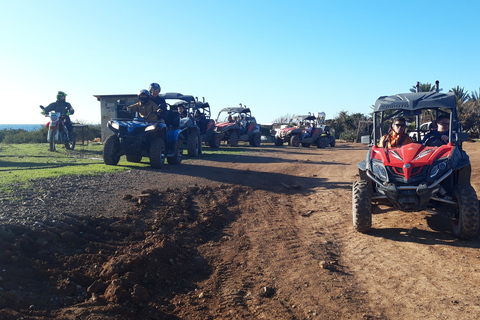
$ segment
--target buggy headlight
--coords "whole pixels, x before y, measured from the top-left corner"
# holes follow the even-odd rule
[[[111,125],[114,129],[119,130],[120,127],[118,123],[116,122],[112,122]]]
[[[147,127],[146,126],[145,131],[149,131],[154,130],[156,129],[156,125],[151,125]]]
[[[376,162],[373,162],[372,165],[372,169],[373,173],[383,180],[387,180],[387,173],[386,169],[383,165]]]
[[[448,166],[446,162],[442,162],[432,167],[430,171],[430,178],[434,178],[435,177],[440,173],[444,172],[447,168]]]

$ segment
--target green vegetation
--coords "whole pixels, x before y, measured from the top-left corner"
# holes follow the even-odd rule
[[[36,143],[44,143],[47,138],[48,128],[45,126],[39,126],[38,130],[32,131],[27,131],[23,129],[6,129],[0,130],[0,143],[11,144]],[[83,129],[78,128],[74,128],[74,132],[76,133],[77,137],[77,141],[84,139],[85,141],[92,140],[101,136],[101,129],[100,125],[86,125]]]
[[[121,157],[119,164],[116,166],[108,166],[103,163],[103,145],[99,144],[91,145],[84,145],[78,144],[73,151],[67,150],[61,145],[57,145],[57,152],[49,152],[47,143],[31,144],[33,143],[11,144],[0,143],[0,192],[9,193],[15,189],[26,187],[32,182],[38,179],[57,177],[63,175],[95,175],[133,169],[150,169],[149,158],[144,158],[141,163],[137,163],[127,162],[125,157]],[[226,147],[215,150],[208,148],[203,149],[202,159],[213,155],[230,154],[244,154],[247,150],[240,146],[236,148]],[[185,157],[185,160],[192,158]]]

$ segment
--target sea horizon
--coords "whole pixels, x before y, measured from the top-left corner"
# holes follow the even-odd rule
[[[40,124],[0,124],[0,130],[15,129],[22,129],[28,131],[34,131],[38,130],[42,127],[46,125],[44,124],[38,123]]]

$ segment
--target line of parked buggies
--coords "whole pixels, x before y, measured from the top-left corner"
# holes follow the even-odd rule
[[[104,143],[104,162],[108,165],[117,165],[121,156],[125,155],[128,162],[141,162],[143,157],[149,157],[151,166],[155,168],[162,168],[166,159],[169,164],[181,164],[183,151],[186,147],[188,156],[195,157],[202,153],[202,143],[214,149],[219,148],[223,140],[233,147],[237,146],[239,141],[247,141],[252,146],[258,147],[261,143],[261,127],[252,116],[250,109],[244,106],[225,108],[220,111],[216,120],[211,118],[210,106],[208,102],[200,101],[195,97],[178,93],[167,93],[161,95],[165,100],[169,109],[167,117],[164,122],[160,121],[147,121],[148,116],[142,118],[137,114],[133,115],[124,110],[125,104],[122,100],[117,101],[117,119],[113,119],[108,122],[108,126],[113,134],[107,137]],[[185,112],[185,116],[178,112],[181,106]]]

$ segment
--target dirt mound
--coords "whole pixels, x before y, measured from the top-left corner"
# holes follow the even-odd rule
[[[0,226],[0,259],[4,262],[1,277],[0,305],[2,318],[16,318],[19,314],[35,317],[78,317],[92,312],[92,308],[105,319],[109,313],[114,318],[119,315],[127,315],[136,318],[164,318],[163,308],[169,309],[169,301],[174,295],[194,290],[196,282],[201,281],[211,270],[208,263],[197,250],[198,245],[211,241],[218,241],[222,236],[222,229],[239,215],[239,205],[252,190],[238,186],[222,186],[217,188],[203,187],[194,187],[179,189],[168,189],[162,193],[157,190],[147,190],[138,195],[127,194],[122,197],[129,206],[123,213],[123,218],[88,217],[54,222],[50,225],[40,224],[35,228],[4,225]],[[76,304],[75,312],[68,308]]]

